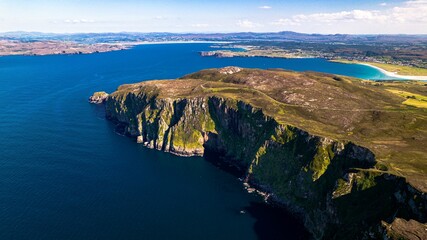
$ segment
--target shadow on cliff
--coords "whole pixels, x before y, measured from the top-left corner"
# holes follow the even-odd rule
[[[249,214],[256,219],[256,221],[253,227],[254,230],[257,235],[258,239],[262,240],[289,239],[296,239],[301,240],[310,239],[310,235],[305,229],[301,221],[292,215],[281,209],[277,207],[263,203],[251,202],[251,205],[245,208],[246,213]]]
[[[223,171],[224,171],[231,174],[237,178],[242,178],[245,174],[245,170],[240,168],[235,164],[231,163],[224,155],[226,154],[222,152],[218,152],[206,150],[205,151],[203,158],[208,162],[215,166]]]
[[[296,239],[301,240],[306,239],[310,239],[310,235],[304,227],[300,219],[283,209],[263,202],[251,202],[250,205],[244,208],[245,214],[250,214],[256,221],[253,228],[259,240],[292,239]],[[207,152],[203,158],[220,169],[229,173],[238,178],[244,177],[245,171],[226,161],[226,159],[221,153]]]

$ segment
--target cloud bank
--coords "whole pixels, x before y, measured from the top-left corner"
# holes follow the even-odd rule
[[[361,10],[357,9],[349,11],[344,11],[324,13],[302,14],[294,15],[288,18],[281,18],[271,23],[272,25],[287,26],[295,26],[312,23],[335,23],[356,22],[378,24],[408,23],[425,24],[427,23],[427,0],[414,0],[412,1],[406,1],[403,5],[381,10]],[[386,5],[380,4],[384,6]]]

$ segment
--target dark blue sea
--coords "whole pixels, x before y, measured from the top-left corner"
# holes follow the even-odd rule
[[[113,92],[120,84],[137,82],[152,79],[171,79],[206,68],[221,67],[230,65],[254,68],[286,68],[300,71],[311,70],[354,76],[368,79],[384,77],[379,71],[365,66],[331,63],[321,59],[222,58],[200,57],[198,52],[209,49],[210,44],[162,44],[158,45],[141,45],[129,50],[88,55],[20,56],[0,57],[0,239],[77,239],[256,239],[307,239],[307,233],[293,216],[266,205],[257,195],[247,193],[236,176],[215,166],[201,158],[185,158],[147,149],[131,140],[115,133],[113,124],[105,120],[102,106],[90,105],[86,99],[95,91]]]

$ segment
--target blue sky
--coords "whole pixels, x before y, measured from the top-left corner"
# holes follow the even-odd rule
[[[224,32],[250,31],[255,32],[280,31],[293,31],[309,33],[394,33],[427,34],[427,0],[383,1],[369,0],[359,0],[355,1],[337,0],[316,1],[312,0],[217,0],[213,1],[203,0],[162,0],[152,1],[120,0],[33,0],[29,1],[19,0],[0,0],[0,32],[13,31],[70,32],[118,32],[122,31],[141,32]]]

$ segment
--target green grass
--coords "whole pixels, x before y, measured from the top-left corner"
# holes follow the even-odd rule
[[[412,93],[410,92],[393,89],[389,89],[387,90],[402,97],[406,98],[407,99],[403,102],[402,103],[406,105],[412,106],[420,108],[427,108],[427,96],[426,96],[419,94]]]

